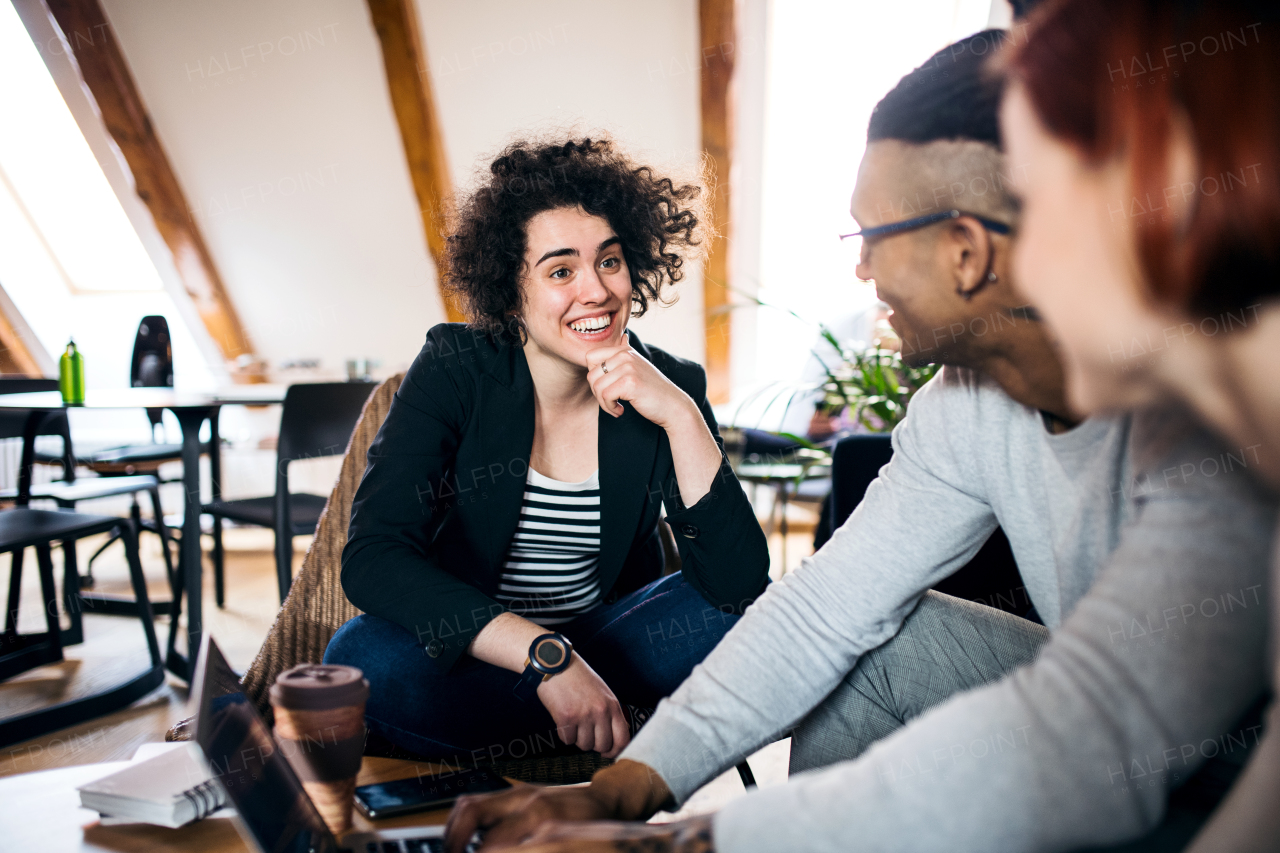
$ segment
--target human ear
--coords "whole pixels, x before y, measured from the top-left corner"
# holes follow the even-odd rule
[[[983,288],[996,280],[993,268],[993,246],[989,235],[981,224],[970,216],[962,216],[948,223],[944,237],[947,244],[947,254],[956,293],[967,301]]]

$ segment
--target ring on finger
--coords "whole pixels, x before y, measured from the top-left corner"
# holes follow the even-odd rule
[[[606,362],[601,362],[602,373],[607,374],[609,371],[608,367]]]

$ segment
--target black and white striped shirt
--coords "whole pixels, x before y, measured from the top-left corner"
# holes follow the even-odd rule
[[[530,468],[527,477],[519,524],[510,546],[501,575],[496,599],[513,612],[543,626],[563,624],[597,605],[601,597],[598,574],[600,543],[600,492],[598,471],[581,483],[567,483],[549,478]]]

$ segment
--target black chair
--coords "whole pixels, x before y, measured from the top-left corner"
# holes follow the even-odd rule
[[[79,458],[76,462],[102,476],[130,476],[140,474],[156,474],[160,466],[169,462],[181,461],[181,444],[155,441],[155,428],[162,425],[162,409],[147,409],[146,413],[151,426],[151,442],[126,445],[100,450]],[[173,387],[173,365],[171,341],[167,322],[163,316],[153,315],[142,318],[136,335],[131,364],[130,383],[132,387]],[[38,461],[47,461],[39,456]]]
[[[62,452],[57,455],[44,453],[38,454],[35,462],[61,469],[58,476],[65,478],[69,471],[73,477],[76,461],[70,437],[69,419],[64,411],[47,413],[37,430],[37,436],[59,436],[62,440]],[[0,377],[0,394],[59,391],[58,379],[36,378],[10,375]],[[23,436],[29,412],[3,409],[0,413],[0,438],[19,438]]]
[[[158,314],[143,317],[138,328],[131,360],[130,387],[174,387],[172,344],[166,319]],[[129,445],[99,451],[85,460],[85,464],[97,473],[104,475],[132,475],[142,471],[153,473],[164,463],[181,460],[181,444],[155,442],[155,429],[162,426],[163,409],[150,408],[145,411],[150,424],[152,441],[148,443]]]
[[[148,475],[77,478],[75,457],[66,411],[44,412],[44,420],[37,430],[37,435],[55,435],[62,438],[62,456],[45,455],[43,461],[59,468],[63,479],[31,485],[30,493],[31,500],[52,500],[59,508],[75,510],[80,502],[127,494],[135,496],[131,508],[131,517],[137,530],[148,529],[160,535],[167,576],[172,587],[175,574],[169,531],[162,523],[154,524],[143,522],[136,496],[140,491],[149,493],[155,519],[162,520],[158,478]],[[54,379],[15,377],[0,377],[0,394],[58,390],[58,381]],[[132,599],[103,596],[84,596],[84,602],[97,612],[134,616],[136,605]],[[30,412],[14,410],[0,411],[0,439],[22,437]],[[79,570],[74,538],[63,542],[64,562]],[[76,582],[83,588],[92,586],[91,561],[117,538],[114,534],[90,558],[88,572]],[[0,491],[0,499],[18,499],[17,487]],[[156,613],[169,614],[171,602],[158,602],[153,606]]]
[[[129,516],[136,530],[150,530],[160,537],[167,580],[172,591],[177,583],[177,573],[172,554],[172,542],[169,529],[164,524],[159,492],[160,481],[153,475],[81,478],[70,481],[58,481],[32,486],[31,500],[52,500],[60,509],[75,510],[80,502],[128,494],[134,496]],[[116,615],[135,615],[136,605],[135,600],[105,595],[81,593],[84,603],[95,612]],[[156,523],[151,523],[141,518],[139,505],[135,495],[141,492],[148,492]],[[63,543],[65,559],[73,566],[78,566],[74,539]],[[172,601],[158,601],[151,606],[157,615],[169,615],[172,611]],[[91,560],[100,555],[105,548],[119,539],[114,533],[92,556]],[[80,579],[81,588],[92,587],[92,574]]]
[[[159,467],[168,463],[181,461],[181,443],[156,442],[156,428],[162,426],[163,409],[145,409],[151,429],[151,442],[126,445],[99,450],[76,459],[76,463],[103,477],[127,478],[149,475],[159,480]],[[132,387],[173,387],[173,362],[171,337],[165,316],[151,315],[143,318],[137,330],[131,363],[130,383]],[[154,520],[143,519],[135,497],[131,511],[131,516],[139,530],[151,530],[164,540],[167,567],[171,567],[172,561],[169,550],[172,539],[170,531],[165,526],[157,495],[153,495]],[[95,560],[116,540],[112,537],[102,544],[87,560],[84,582],[91,586],[93,582],[92,567]],[[121,489],[111,494],[135,493],[144,489]],[[37,461],[48,462],[47,458],[37,453]],[[209,452],[206,444],[201,452]]]
[[[73,562],[65,565],[62,603],[72,625],[70,632],[61,629],[50,543],[65,543],[104,532],[117,532],[124,543],[136,602],[133,610],[142,623],[150,661],[146,671],[104,691],[0,720],[0,746],[6,746],[122,709],[164,683],[164,670],[138,553],[136,533],[130,519],[19,507],[0,512],[0,553],[12,553],[4,633],[0,637],[0,681],[31,669],[63,660],[64,637],[69,633],[83,636],[78,585]],[[46,631],[33,634],[17,633],[24,551],[30,546],[36,550]]]
[[[832,490],[830,507],[832,530],[838,529],[862,500],[871,482],[878,477],[880,469],[891,460],[893,452],[889,433],[853,435],[840,439],[833,448],[832,469]]]
[[[970,562],[933,587],[937,591],[960,598],[985,604],[1039,622],[1039,618],[1027,597],[1011,548],[1003,531],[998,526]],[[832,465],[832,499],[830,505],[831,531],[838,529],[862,500],[870,484],[879,474],[880,469],[889,462],[893,452],[889,434],[860,434],[841,439],[834,447]]]
[[[156,427],[162,427],[163,409],[145,409],[151,428],[151,442],[127,445],[100,450],[81,460],[86,467],[103,476],[129,476],[141,473],[157,474],[160,465],[181,460],[182,444],[155,441]],[[174,387],[171,337],[166,319],[157,315],[143,317],[139,326],[132,355],[130,381],[131,387]],[[207,446],[201,450],[207,453]]]
[[[288,387],[284,401],[277,447],[276,490],[273,496],[234,500],[221,500],[205,505],[201,510],[213,516],[213,555],[216,603],[220,608],[224,603],[224,552],[222,544],[222,518],[275,530],[275,552],[280,598],[284,601],[292,581],[292,537],[313,533],[328,498],[305,493],[290,493],[288,486],[288,466],[293,460],[343,455],[366,400],[377,385],[372,382],[298,384]]]

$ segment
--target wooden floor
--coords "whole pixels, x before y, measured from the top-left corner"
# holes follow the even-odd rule
[[[48,768],[129,758],[139,744],[161,740],[169,726],[188,715],[186,683],[168,674],[166,684],[127,709],[66,730],[0,750],[0,776]],[[0,715],[6,716],[89,693],[143,670],[148,659],[141,624],[134,618],[84,614],[85,643],[65,649],[66,661],[37,669],[0,684]],[[220,610],[214,605],[211,567],[206,559],[205,627],[217,640],[233,667],[242,672],[252,661],[273,620],[278,607],[271,531],[254,529],[231,529],[225,533],[227,606]],[[94,564],[95,592],[131,594],[121,545],[114,544]],[[144,533],[141,555],[152,601],[170,598],[157,537]],[[19,616],[19,630],[43,631],[43,617],[36,574],[29,565],[24,572],[23,595]],[[82,540],[79,550],[81,568],[104,537]],[[169,625],[167,617],[158,617],[155,626],[163,648]],[[299,566],[309,537],[297,538],[294,570]],[[62,578],[61,555],[55,550],[56,577]]]
[[[128,709],[27,742],[0,749],[0,777],[39,770],[130,758],[140,744],[162,740],[168,727],[188,716],[186,684],[170,674],[166,684]],[[145,643],[139,623],[133,618],[85,614],[86,643],[65,649],[67,661],[23,674],[0,685],[0,716],[79,696],[143,668],[146,661]],[[211,567],[206,559],[205,624],[238,672],[248,667],[265,637],[278,608],[271,532],[257,529],[231,529],[225,534],[227,607],[220,610],[214,605]],[[712,811],[744,792],[736,772],[731,770],[696,793],[676,817]],[[113,545],[94,564],[96,592],[129,594],[127,570],[120,544]],[[754,775],[762,787],[785,782],[790,740],[771,745],[750,757]],[[142,559],[152,601],[169,598],[157,539],[144,533]],[[19,629],[43,630],[38,582],[30,568],[25,572]],[[792,570],[802,557],[812,552],[812,527],[793,525],[787,544],[787,568]],[[778,576],[781,536],[770,536],[771,556]],[[295,538],[295,571],[299,568],[309,537]],[[82,565],[101,540],[84,540],[79,551]],[[169,630],[166,616],[155,622],[162,646]],[[56,577],[61,578],[60,555],[55,554]]]

